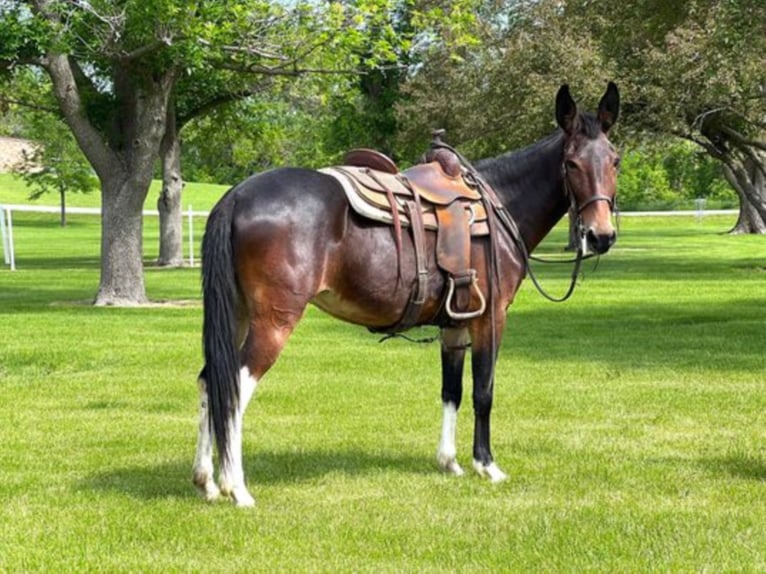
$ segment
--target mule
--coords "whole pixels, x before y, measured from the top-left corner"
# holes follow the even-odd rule
[[[204,234],[202,276],[204,311],[203,339],[205,364],[199,377],[200,407],[197,449],[192,482],[207,501],[225,495],[242,507],[255,504],[246,486],[242,460],[243,415],[259,381],[273,365],[309,303],[344,321],[378,330],[396,324],[404,312],[416,279],[413,240],[407,232],[395,241],[391,226],[365,220],[352,211],[337,178],[316,170],[283,167],[251,177],[228,191],[212,210]],[[427,234],[428,291],[415,323],[440,326],[443,418],[437,453],[438,468],[455,476],[465,473],[457,460],[456,425],[463,392],[462,377],[466,349],[470,346],[474,413],[473,467],[478,474],[496,483],[507,477],[495,462],[490,446],[490,416],[493,400],[494,370],[508,309],[527,271],[527,256],[571,208],[578,214],[578,233],[591,252],[605,253],[617,239],[611,220],[620,157],[607,136],[619,113],[619,91],[610,81],[595,113],[580,113],[566,84],[559,89],[554,106],[558,130],[524,150],[477,162],[478,177],[493,189],[517,230],[513,233],[505,226],[492,238],[474,238],[469,248],[479,287],[487,302],[487,311],[471,319],[455,320],[444,316],[445,276],[435,263],[433,232]],[[214,442],[220,458],[219,484],[214,481],[213,452]]]

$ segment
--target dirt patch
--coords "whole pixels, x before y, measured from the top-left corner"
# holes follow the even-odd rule
[[[31,152],[34,144],[30,140],[0,136],[0,172],[10,172],[12,168],[23,160],[23,151]]]

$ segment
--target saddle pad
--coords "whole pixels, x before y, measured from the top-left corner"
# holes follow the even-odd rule
[[[364,190],[356,185],[348,174],[335,168],[321,168],[319,172],[332,176],[340,183],[351,206],[358,215],[371,220],[393,225],[394,219],[384,194],[378,194],[383,196],[383,202],[372,201],[363,194]],[[423,220],[425,229],[436,230],[438,226],[435,216],[432,212],[431,214],[424,214]],[[398,212],[400,213],[399,219],[402,225],[408,228],[411,224],[408,217],[400,204]]]
[[[366,173],[361,181],[357,180],[357,170],[343,166],[338,168],[322,168],[317,171],[332,176],[339,182],[353,210],[362,217],[387,224],[393,225],[394,220],[386,193],[376,181],[373,189],[365,185],[371,178]],[[473,222],[471,226],[471,236],[483,236],[489,233],[485,208],[480,202],[470,202],[469,210],[473,210]],[[401,225],[410,227],[409,217],[404,207],[405,200],[412,198],[411,192],[397,179],[397,183],[401,188],[398,193],[394,188],[393,190]],[[424,201],[423,218],[424,227],[429,230],[438,230],[438,223],[433,206]],[[388,181],[378,175],[390,175],[375,173],[375,177],[380,179],[381,183]]]
[[[371,169],[366,167],[348,166],[344,165],[336,168],[344,173],[349,177],[356,181],[361,187],[385,194],[388,189],[394,194],[409,197],[412,195],[410,190],[398,174],[393,174]]]

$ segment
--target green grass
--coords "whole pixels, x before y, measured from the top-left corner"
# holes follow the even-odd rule
[[[257,508],[243,511],[226,504],[204,504],[189,483],[197,420],[196,374],[201,365],[198,269],[161,270],[150,266],[156,253],[157,221],[146,220],[146,284],[151,299],[194,300],[187,306],[128,309],[90,307],[98,282],[98,222],[91,216],[72,216],[70,226],[61,230],[52,215],[15,214],[18,272],[0,271],[0,572],[355,571],[378,572],[513,571],[617,572],[766,571],[766,245],[763,237],[722,236],[732,218],[624,218],[618,245],[594,270],[591,262],[573,299],[559,306],[543,301],[526,281],[512,309],[498,367],[493,425],[493,453],[511,479],[494,486],[469,473],[460,479],[439,474],[434,461],[440,423],[438,348],[392,341],[380,346],[375,336],[310,309],[276,365],[260,385],[245,422],[245,468]],[[458,436],[459,460],[469,468],[472,427],[469,381]],[[564,291],[569,267],[539,269],[546,288]],[[544,250],[555,252],[566,231],[558,228]]]

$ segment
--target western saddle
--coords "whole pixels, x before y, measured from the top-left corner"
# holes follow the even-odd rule
[[[427,286],[426,229],[436,233],[436,263],[447,275],[447,292],[442,307],[450,320],[457,322],[477,317],[484,313],[486,306],[485,298],[477,284],[477,274],[471,263],[471,245],[472,237],[489,235],[486,198],[482,194],[478,184],[465,177],[466,172],[458,155],[447,146],[441,147],[443,130],[434,131],[434,142],[419,164],[400,172],[395,163],[382,153],[367,149],[353,150],[346,155],[342,165],[321,170],[336,177],[342,183],[352,209],[363,217],[393,225],[397,252],[401,257],[402,241],[402,228],[409,227],[415,250],[417,278],[406,309],[398,323],[382,330],[391,333],[407,330],[416,323],[428,291]],[[475,298],[477,302],[470,309]]]

